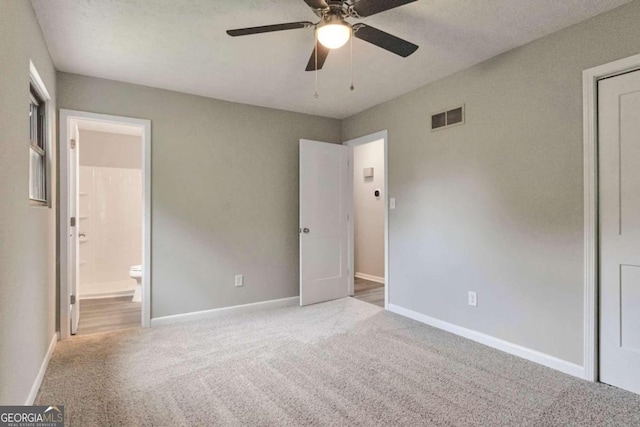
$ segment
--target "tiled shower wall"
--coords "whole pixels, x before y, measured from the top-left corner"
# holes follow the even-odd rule
[[[103,296],[122,293],[135,290],[136,281],[129,277],[130,266],[141,264],[142,252],[142,175],[139,169],[80,166],[79,171],[79,233],[86,235],[80,237],[79,251],[80,273],[80,297]]]

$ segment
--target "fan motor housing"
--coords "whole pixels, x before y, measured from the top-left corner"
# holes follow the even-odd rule
[[[349,2],[341,0],[327,0],[328,8],[320,11],[323,19],[336,15],[344,18],[351,16],[351,10],[352,6]]]
[[[334,13],[330,13],[324,17],[322,22],[318,23],[318,28],[327,25],[336,24],[345,25],[351,28],[351,24],[344,20],[344,16],[342,14]]]

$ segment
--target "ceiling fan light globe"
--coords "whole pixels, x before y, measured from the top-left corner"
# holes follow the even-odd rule
[[[318,27],[317,32],[318,41],[324,46],[330,49],[336,49],[345,45],[349,40],[352,34],[351,27],[343,23],[331,23]]]

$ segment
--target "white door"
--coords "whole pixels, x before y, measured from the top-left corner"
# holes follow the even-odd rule
[[[78,173],[79,165],[78,146],[79,132],[75,128],[75,140],[71,140],[69,154],[69,210],[71,217],[69,220],[71,223],[69,241],[70,254],[69,259],[69,272],[70,306],[71,320],[70,331],[72,335],[77,333],[80,316],[80,302],[78,294],[79,268],[79,242],[78,235],[79,231],[78,200],[79,195],[78,186]]]
[[[600,213],[600,381],[640,394],[640,71],[599,81],[599,177]]]
[[[348,295],[348,217],[351,200],[351,193],[349,185],[348,147],[340,145],[306,140],[300,140],[300,302],[302,306],[349,296]]]

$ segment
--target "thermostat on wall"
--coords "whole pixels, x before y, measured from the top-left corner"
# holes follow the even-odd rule
[[[372,167],[368,168],[364,168],[363,170],[363,174],[364,178],[373,178],[374,176],[374,168]]]

